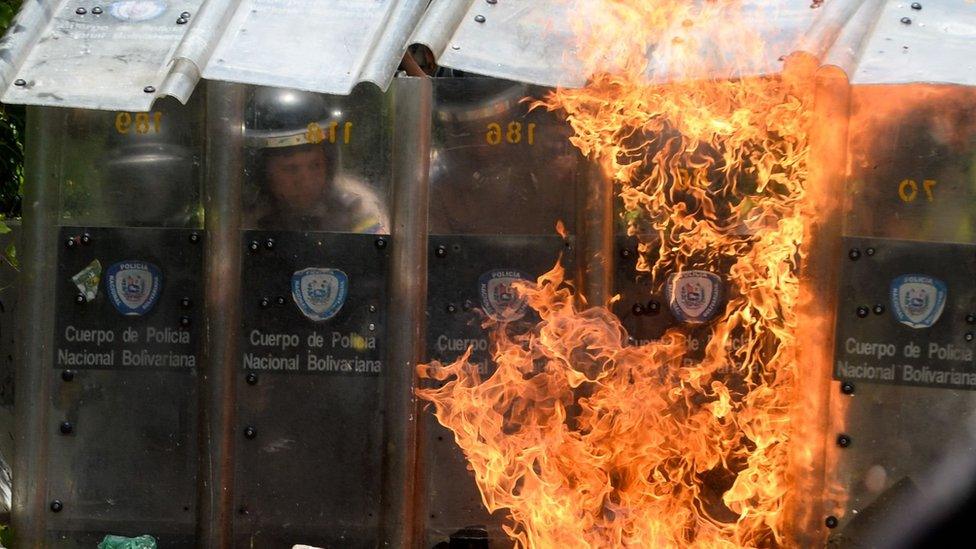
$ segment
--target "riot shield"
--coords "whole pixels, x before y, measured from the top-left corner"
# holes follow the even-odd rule
[[[373,87],[362,86],[347,98],[271,88],[248,88],[245,95],[242,229],[239,241],[241,262],[239,355],[236,377],[233,528],[236,546],[287,547],[297,544],[331,547],[375,547],[378,543],[383,433],[381,378],[387,365],[388,299],[391,253],[391,99]]]
[[[494,372],[492,330],[503,324],[510,335],[530,329],[539,319],[514,290],[513,283],[519,280],[533,281],[561,261],[570,273],[573,269],[577,179],[581,178],[581,157],[568,141],[568,126],[554,114],[530,109],[530,99],[546,93],[545,89],[487,78],[446,78],[434,80],[434,122],[432,131],[429,252],[428,259],[427,359],[447,364],[471,350],[471,361],[484,379]],[[467,464],[450,431],[441,426],[429,410],[425,415],[421,459],[424,484],[421,488],[426,506],[425,546],[487,547],[490,540],[503,543],[504,510],[489,515]],[[557,232],[557,221],[566,228],[562,235]]]
[[[196,377],[201,339],[200,320],[203,233],[200,200],[202,110],[199,99],[186,106],[162,100],[151,113],[42,109],[32,110],[28,178],[33,196],[25,214],[24,268],[30,280],[22,299],[27,309],[18,379],[24,410],[19,410],[18,475],[14,519],[21,542],[62,547],[91,547],[108,534],[135,535],[150,534],[169,546],[192,546],[195,510]]]
[[[840,272],[832,393],[832,430],[828,444],[828,486],[835,488],[825,519],[834,545],[910,546],[926,540],[925,531],[949,509],[972,510],[964,506],[976,469],[972,456],[976,377],[973,340],[976,329],[976,216],[976,98],[970,89],[917,86],[855,88],[852,93],[849,150],[851,169],[847,184],[843,247],[834,258]]]

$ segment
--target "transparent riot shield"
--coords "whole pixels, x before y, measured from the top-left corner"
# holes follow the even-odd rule
[[[374,547],[378,543],[383,435],[381,378],[387,365],[387,311],[391,253],[391,98],[372,86],[362,86],[346,98],[273,88],[248,88],[245,97],[242,211],[240,310],[240,351],[236,381],[233,525],[235,543],[240,546],[287,547],[298,544],[328,547]]]
[[[527,330],[539,320],[512,286],[519,280],[533,281],[560,262],[572,274],[576,220],[576,185],[581,176],[581,157],[568,141],[569,130],[564,121],[542,109],[531,111],[529,99],[545,94],[547,90],[501,80],[478,78],[434,79],[434,95],[430,187],[427,314],[427,359],[450,364],[468,351],[482,378],[494,372],[492,331],[502,325],[509,335]],[[450,431],[440,425],[429,409],[424,415],[424,432],[420,458],[425,486],[421,487],[426,507],[425,546],[478,547],[506,543],[503,530],[504,510],[489,515],[463,454]]]
[[[203,115],[199,96],[186,106],[161,100],[150,113],[41,109],[30,111],[28,182],[30,204],[25,210],[24,270],[30,282],[24,293],[23,341],[18,385],[24,408],[19,410],[18,473],[14,510],[17,535],[24,546],[92,547],[107,534],[151,535],[170,546],[192,546],[195,515],[197,391],[196,373],[200,364],[203,238],[200,196]]]
[[[976,363],[973,356],[976,327],[976,209],[976,95],[969,89],[917,85],[853,88],[849,143],[850,169],[847,185],[843,246],[835,259],[840,275],[835,339],[832,430],[828,443],[828,482],[834,495],[826,519],[834,546],[904,546],[937,541],[930,536],[934,525],[952,510],[971,516],[971,492],[976,472],[972,449],[976,441]]]

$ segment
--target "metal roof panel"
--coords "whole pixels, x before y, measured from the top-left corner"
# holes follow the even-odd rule
[[[81,14],[75,0],[26,0],[13,26],[0,43],[0,87],[3,102],[117,110],[148,110],[156,97],[170,94],[185,102],[201,78],[346,94],[360,82],[372,82],[385,90],[408,44],[421,43],[431,48],[441,65],[478,74],[548,86],[579,87],[587,80],[574,30],[600,15],[604,0],[331,0],[107,0],[97,15],[90,6]],[[853,84],[897,84],[913,82],[976,85],[976,6],[967,0],[919,0],[919,9],[904,0],[826,0],[815,9],[802,0],[741,0],[747,27],[704,31],[693,26],[666,31],[648,60],[647,80],[655,83],[678,78],[727,77],[777,73],[787,55],[800,50],[844,70]],[[745,32],[766,40],[765,57],[746,66],[729,67],[729,50]],[[670,64],[670,35],[693,37],[701,62],[680,74]],[[183,10],[191,15],[183,25],[177,23]]]

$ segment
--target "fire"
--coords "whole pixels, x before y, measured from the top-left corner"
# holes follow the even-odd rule
[[[701,361],[687,358],[691,326],[679,324],[654,343],[629,345],[625,329],[604,304],[588,304],[566,280],[559,264],[535,283],[517,288],[542,320],[529,332],[514,334],[501,325],[492,325],[494,374],[483,380],[466,355],[451,365],[436,363],[419,367],[420,376],[441,382],[418,393],[434,405],[438,421],[452,430],[470,465],[488,510],[508,509],[512,523],[505,530],[521,547],[749,547],[786,545],[790,497],[796,497],[796,455],[810,455],[795,427],[802,417],[798,364],[798,323],[802,301],[799,271],[805,239],[816,216],[807,195],[812,86],[808,73],[765,77],[736,75],[766,73],[763,43],[748,37],[746,20],[735,2],[606,0],[578,31],[585,66],[598,69],[585,89],[557,91],[538,105],[564,112],[575,133],[572,143],[602,166],[622,198],[629,233],[639,238],[639,269],[651,277],[660,296],[668,274],[694,270],[712,272],[725,280],[725,305],[707,329],[710,336]],[[702,36],[724,45],[726,78],[700,79]],[[667,59],[668,84],[648,83],[645,72]]]

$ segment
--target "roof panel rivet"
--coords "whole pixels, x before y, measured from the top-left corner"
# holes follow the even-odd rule
[[[910,7],[914,10],[920,10],[922,9],[922,5],[921,4],[917,2],[913,2]]]
[[[453,50],[460,50],[461,48],[461,46],[457,44],[453,44],[452,47]]]
[[[478,14],[480,15],[476,15],[474,19],[477,23],[483,23],[487,20],[486,19],[483,15]]]
[[[176,24],[181,25],[186,24],[188,19],[181,17],[176,20]]]
[[[14,85],[20,87],[26,86],[27,82],[23,79],[17,79],[16,81],[15,79]]]
[[[487,3],[491,5],[493,5],[497,4],[497,0],[486,0]]]
[[[154,86],[146,86],[143,91],[146,93],[155,93],[156,90]]]
[[[186,11],[183,11],[180,15],[179,17],[185,19],[189,19],[191,16],[190,12]]]
[[[88,12],[87,11],[84,7],[80,7],[76,9],[75,13],[79,15],[84,15]]]
[[[904,17],[900,20],[902,24],[909,25],[913,22],[912,21],[909,17]]]
[[[96,6],[92,8],[92,14],[99,15],[103,13],[102,7]]]

